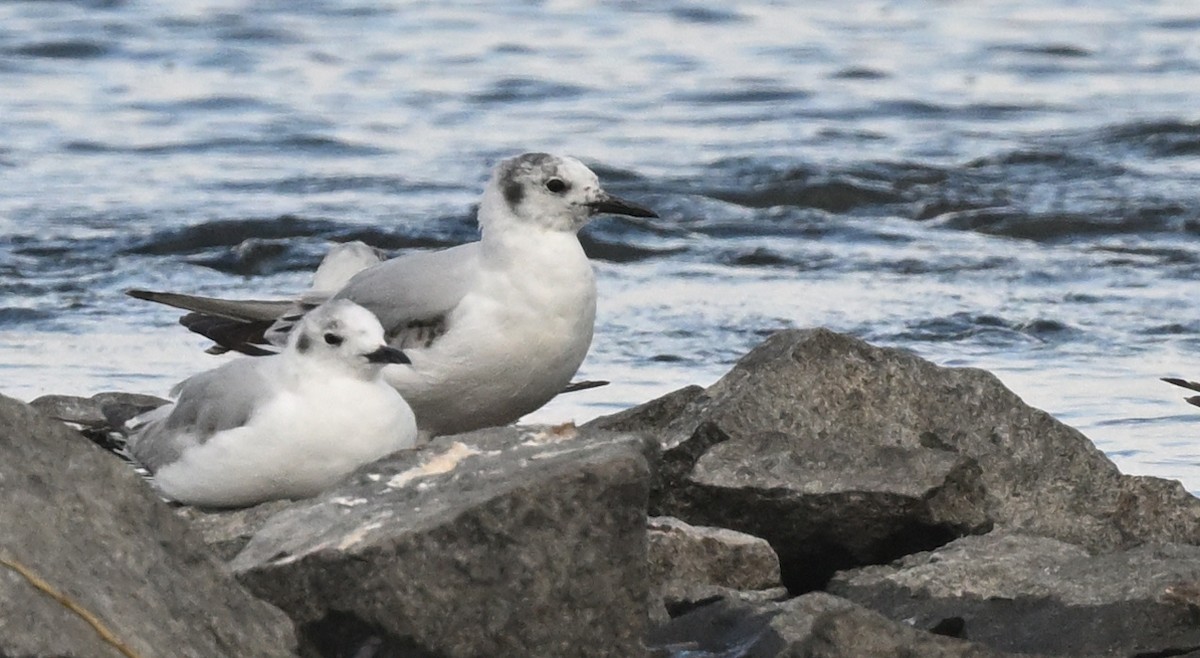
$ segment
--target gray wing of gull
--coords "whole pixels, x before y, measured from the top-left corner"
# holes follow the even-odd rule
[[[292,301],[268,300],[231,300],[175,293],[151,291],[138,289],[131,289],[126,292],[131,297],[163,304],[184,310],[236,320],[261,321],[272,320],[284,312],[292,305]]]
[[[251,358],[242,357],[209,371],[198,374],[179,383],[171,391],[176,400],[168,414],[156,418],[139,430],[130,441],[129,452],[152,473],[177,460],[187,448],[204,443],[216,433],[245,425],[261,405],[274,395],[277,385],[271,380],[278,357]]]
[[[1196,382],[1172,377],[1162,377],[1161,380],[1190,390],[1200,392],[1200,382]]]
[[[1200,392],[1200,382],[1191,381],[1178,378],[1168,377],[1162,377],[1162,381],[1194,391]],[[1190,396],[1183,399],[1190,404],[1200,407],[1200,396]]]
[[[373,312],[379,319],[391,345],[402,349],[428,346],[446,331],[446,316],[459,304],[476,277],[479,266],[479,242],[473,242],[437,251],[412,253],[386,261],[359,271],[332,298],[349,299]],[[267,334],[277,344],[303,313],[293,313],[282,316]],[[297,311],[306,311],[320,301],[304,298],[298,306]]]
[[[138,289],[127,290],[127,294],[136,298],[163,304],[188,311],[201,317],[186,316],[180,321],[191,330],[213,339],[218,345],[218,353],[230,348],[240,350],[249,345],[257,345],[263,336],[255,336],[254,324],[265,323],[269,327],[281,317],[300,316],[320,304],[349,281],[354,274],[381,261],[382,253],[360,241],[332,245],[315,272],[311,289],[295,300],[234,300]],[[270,342],[279,346],[286,344],[286,330],[279,336],[266,336]],[[213,321],[214,317],[232,322]],[[247,331],[239,331],[244,326]]]

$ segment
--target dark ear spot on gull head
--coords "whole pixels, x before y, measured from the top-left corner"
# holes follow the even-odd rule
[[[499,173],[498,180],[505,199],[510,209],[514,211],[525,198],[525,183],[532,177],[535,170],[542,170],[543,177],[554,175],[557,157],[546,153],[535,152],[520,155],[505,161]]]
[[[515,211],[517,207],[524,198],[524,190],[522,185],[518,182],[509,178],[503,184],[503,191],[505,199],[510,208]]]
[[[307,334],[302,334],[299,338],[297,342],[297,351],[300,353],[304,353],[308,351],[311,347],[311,340]]]

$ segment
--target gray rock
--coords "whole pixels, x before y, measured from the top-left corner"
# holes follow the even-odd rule
[[[656,592],[667,612],[672,615],[696,606],[698,602],[729,596],[737,597],[736,590],[748,590],[750,595],[741,598],[749,600],[766,600],[786,598],[786,590],[781,588],[778,557],[765,540],[728,529],[693,526],[672,517],[650,517],[648,524],[649,579],[652,592]]]
[[[753,604],[784,601],[792,597],[784,586],[760,590],[739,590],[708,584],[686,583],[671,591],[658,595],[652,593],[649,615],[650,626],[655,627],[667,623],[673,618],[718,601],[726,600]]]
[[[99,404],[104,415],[111,427],[118,427],[138,415],[170,403],[170,401],[153,395],[126,393],[120,392],[103,392],[93,395],[91,399]]]
[[[942,368],[901,350],[880,348],[824,329],[778,332],[738,362],[730,373],[701,393],[689,388],[626,412],[588,424],[600,429],[615,425],[655,436],[664,450],[651,512],[676,516],[692,523],[728,527],[767,539],[780,555],[784,581],[794,592],[818,588],[836,569],[887,561],[912,552],[932,549],[959,536],[1004,527],[1061,539],[1099,552],[1146,542],[1200,543],[1200,503],[1175,482],[1123,475],[1086,437],[1041,411],[1028,406],[989,373],[974,369]]]
[[[116,428],[130,418],[168,403],[168,400],[149,395],[113,392],[101,392],[89,398],[66,395],[44,395],[28,403],[45,416],[88,428]]]
[[[960,640],[934,634],[895,622],[846,600],[817,591],[779,603],[756,604],[727,600],[704,607],[678,618],[651,632],[647,643],[661,655],[690,655],[768,658],[779,656],[813,658],[917,657],[926,658],[995,658],[1012,655]]]
[[[190,523],[200,534],[217,557],[226,562],[230,561],[242,551],[256,532],[274,515],[295,505],[291,500],[275,500],[247,508],[224,510],[215,510],[184,506],[176,508],[176,514]]]
[[[664,431],[679,422],[681,415],[691,403],[704,393],[705,389],[696,385],[689,385],[656,399],[626,410],[596,420],[587,424],[594,427],[602,426],[606,431],[627,432],[653,432]],[[680,434],[677,430],[674,434]]]
[[[279,610],[250,596],[211,556],[201,541],[130,469],[58,422],[49,420],[26,404],[0,395],[0,581],[0,656],[121,656],[117,648],[101,636],[101,632],[143,658],[159,656],[209,658],[216,656],[293,656],[296,642],[291,623]]]
[[[736,589],[768,589],[780,585],[778,557],[765,540],[732,530],[691,525],[671,517],[650,517],[648,521],[650,556],[650,577],[667,586],[685,581],[700,582]]]
[[[99,403],[90,398],[66,395],[43,395],[33,400],[28,404],[47,417],[88,427],[102,426],[107,422]]]
[[[437,439],[423,449],[401,453],[364,468],[343,485],[315,499],[299,501],[268,519],[230,565],[249,589],[287,611],[298,624],[309,655],[354,655],[363,648],[389,655],[486,656],[639,656],[647,612],[646,508],[649,486],[645,441],[638,437],[564,428],[499,428]]]
[[[1049,538],[1021,534],[993,533],[985,536],[963,538],[932,552],[908,556],[894,565],[865,567],[836,575],[829,590],[896,619],[910,620],[919,626],[932,626],[956,618],[965,637],[1001,650],[1035,652],[1067,656],[1100,655],[1177,655],[1200,647],[1200,547],[1175,544],[1149,545],[1093,556],[1081,547]]]

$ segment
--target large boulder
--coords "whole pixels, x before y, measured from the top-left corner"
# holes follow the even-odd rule
[[[874,347],[851,337],[820,329],[780,331],[742,358],[730,372],[709,388],[689,387],[636,408],[589,423],[593,428],[642,432],[656,438],[664,451],[651,504],[652,513],[676,516],[690,523],[727,527],[767,539],[780,555],[784,581],[794,592],[819,588],[836,569],[888,561],[912,552],[932,549],[957,537],[1003,527],[1061,539],[1099,552],[1146,542],[1200,542],[1200,503],[1175,482],[1123,475],[1084,435],[1027,404],[983,370],[939,367],[903,350]]]
[[[0,567],[0,655],[28,657],[54,656],[139,657],[293,656],[296,642],[291,622],[279,610],[249,595],[210,554],[198,536],[128,467],[60,423],[47,418],[21,402],[0,395]]]
[[[228,540],[251,536],[230,567],[253,592],[283,608],[298,624],[307,655],[392,655],[435,656],[640,656],[648,606],[646,516],[649,481],[645,440],[635,436],[578,431],[572,426],[553,428],[499,428],[437,439],[421,450],[406,451],[366,467],[339,486],[317,498],[294,503],[263,521],[239,512],[232,523],[208,528]]]
[[[1149,545],[1093,556],[1083,548],[1054,539],[1023,534],[993,533],[985,536],[962,538],[934,551],[910,556],[892,565],[865,567],[837,574],[830,584],[830,591],[894,618],[928,628],[953,622],[962,636],[1004,651],[1042,653],[1065,656],[1119,655],[1172,656],[1200,649],[1200,547],[1175,544]]]
[[[750,603],[728,599],[698,609],[675,619],[651,632],[647,643],[664,655],[749,657],[756,658],[792,657],[817,658],[911,657],[932,658],[999,658],[1012,655],[972,643],[931,633],[893,621],[844,599],[826,593],[814,592],[782,602]]]

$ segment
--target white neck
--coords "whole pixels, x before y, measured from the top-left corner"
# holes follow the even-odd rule
[[[568,261],[587,260],[575,232],[556,230],[534,225],[511,223],[503,226],[483,227],[481,234],[481,253],[485,262],[500,259],[507,263],[520,259],[530,259],[540,261]]]

